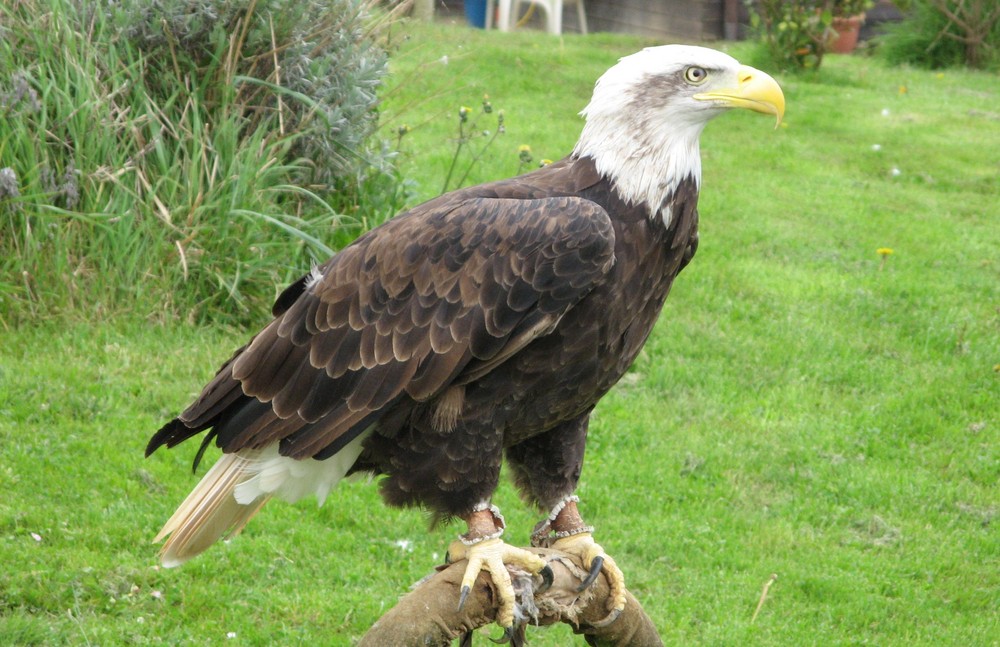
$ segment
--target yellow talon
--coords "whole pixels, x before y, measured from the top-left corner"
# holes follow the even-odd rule
[[[459,609],[463,606],[481,570],[489,571],[498,596],[498,607],[497,624],[505,628],[512,626],[514,621],[515,594],[507,565],[515,566],[531,573],[538,573],[547,567],[545,560],[532,552],[506,544],[500,538],[492,538],[468,545],[460,541],[454,541],[449,547],[449,561],[453,562],[468,559],[462,582]]]
[[[606,554],[603,548],[593,540],[591,533],[587,532],[582,532],[554,540],[552,547],[559,550],[578,556],[581,560],[585,569],[592,571],[581,586],[581,590],[592,584],[598,572],[604,572],[610,586],[610,613],[600,624],[608,624],[616,619],[624,609],[626,600],[626,592],[623,574],[616,564],[613,558]]]

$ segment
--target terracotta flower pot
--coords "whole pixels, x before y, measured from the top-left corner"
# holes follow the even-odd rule
[[[860,27],[864,20],[864,14],[846,17],[834,17],[832,25],[833,29],[837,32],[837,37],[828,45],[828,51],[841,54],[851,53],[855,48],[857,44],[859,35]]]

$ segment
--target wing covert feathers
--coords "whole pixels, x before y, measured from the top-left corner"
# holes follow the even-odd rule
[[[223,369],[228,375],[216,378],[214,391],[202,394],[212,400],[228,397],[231,384],[268,407],[258,422],[224,418],[215,427],[218,445],[227,453],[281,442],[282,454],[299,459],[315,456],[379,418],[393,403],[405,398],[422,403],[441,394],[453,383],[466,383],[469,376],[481,376],[547,331],[602,280],[614,261],[614,231],[606,211],[591,201],[574,196],[516,199],[460,193],[422,205],[369,232],[290,289],[289,295],[299,292],[294,301],[283,297],[279,315]],[[212,402],[198,402],[180,417],[186,421],[220,409]]]

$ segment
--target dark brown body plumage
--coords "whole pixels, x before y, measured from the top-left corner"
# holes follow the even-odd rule
[[[318,269],[323,275],[311,285],[307,276],[289,288],[275,303],[275,320],[225,364],[194,404],[152,437],[146,454],[163,445],[172,446],[204,430],[227,453],[279,443],[283,456],[326,459],[375,424],[353,469],[384,474],[380,487],[387,503],[425,506],[439,518],[464,514],[493,494],[504,452],[524,496],[546,509],[574,491],[581,470],[589,415],[596,403],[625,373],[649,335],[675,276],[691,260],[697,245],[697,183],[689,178],[661,205],[672,214],[668,225],[645,204],[626,205],[608,180],[599,176],[590,158],[570,158],[519,178],[456,191],[412,209],[367,234]]]

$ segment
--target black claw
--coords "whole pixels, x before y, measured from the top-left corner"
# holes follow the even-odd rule
[[[581,592],[587,589],[594,583],[602,568],[604,560],[603,556],[597,556],[592,561],[592,562],[589,574],[577,589],[577,592]]]
[[[503,633],[500,638],[494,639],[495,638],[490,638],[491,641],[497,644],[505,644],[511,642],[514,638],[514,627],[503,627]]]
[[[605,618],[597,622],[592,623],[591,626],[598,628],[602,628],[607,626],[616,621],[620,616],[621,616],[623,609],[613,609]]]
[[[461,588],[460,597],[458,605],[458,611],[461,612],[467,600],[471,590],[470,587],[466,585]]]
[[[547,564],[538,572],[542,579],[542,584],[536,591],[536,593],[542,593],[548,590],[552,585],[554,581],[554,574],[550,566]]]

